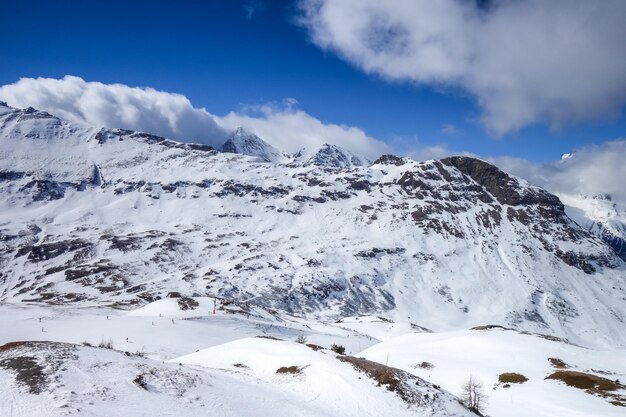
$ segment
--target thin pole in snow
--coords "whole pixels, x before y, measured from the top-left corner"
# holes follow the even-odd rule
[[[389,353],[388,355],[387,353],[386,361],[385,365],[388,366]]]

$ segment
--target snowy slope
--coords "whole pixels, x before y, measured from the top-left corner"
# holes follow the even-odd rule
[[[41,112],[3,107],[0,116],[0,300],[11,302],[39,301],[51,304],[106,305],[129,308],[166,297],[171,291],[186,296],[214,297],[309,318],[339,318],[360,315],[380,315],[437,331],[466,328],[484,324],[499,324],[566,337],[580,344],[616,347],[625,345],[624,320],[626,316],[624,263],[607,244],[569,220],[559,199],[480,160],[462,157],[422,162],[388,156],[369,166],[286,163],[267,163],[250,156],[217,152],[206,146],[179,143],[142,133],[73,125]]]

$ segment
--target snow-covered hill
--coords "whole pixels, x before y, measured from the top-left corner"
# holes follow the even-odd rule
[[[0,266],[0,300],[11,302],[39,301],[52,304],[109,305],[126,308],[163,298],[173,291],[185,296],[210,296],[311,318],[338,318],[362,314],[375,314],[436,330],[460,329],[485,324],[497,324],[564,337],[585,345],[624,346],[625,297],[624,263],[606,243],[570,220],[558,198],[481,160],[466,157],[420,162],[386,155],[368,167],[334,151],[321,153],[350,164],[265,162],[251,156],[218,152],[206,146],[179,143],[148,134],[71,124],[35,109],[20,110],[0,106]]]

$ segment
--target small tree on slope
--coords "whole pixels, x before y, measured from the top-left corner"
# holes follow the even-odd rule
[[[463,401],[468,408],[477,413],[482,414],[487,398],[486,392],[484,390],[482,383],[474,377],[470,375],[469,380],[463,385],[462,390],[462,397]]]

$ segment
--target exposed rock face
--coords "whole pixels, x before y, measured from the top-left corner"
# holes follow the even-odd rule
[[[513,177],[502,171],[495,166],[481,160],[474,158],[458,156],[442,159],[441,162],[447,165],[455,167],[464,174],[470,177],[496,198],[499,203],[513,206],[539,204],[554,208],[563,212],[564,208],[563,205],[557,197],[542,189],[528,187],[524,187],[520,184],[520,180]]]
[[[103,302],[124,306],[152,301],[175,291],[182,297],[194,295],[215,296],[304,315],[337,316],[373,313],[417,317],[423,326],[437,329],[436,318],[446,317],[448,327],[493,323],[555,333],[574,339],[580,334],[620,338],[609,330],[623,324],[625,317],[623,262],[606,243],[568,218],[558,198],[483,161],[466,157],[420,162],[388,155],[367,166],[357,165],[351,156],[328,147],[307,164],[288,162],[270,163],[135,132],[75,125],[35,111],[10,109],[0,112],[0,300],[60,303]]]

